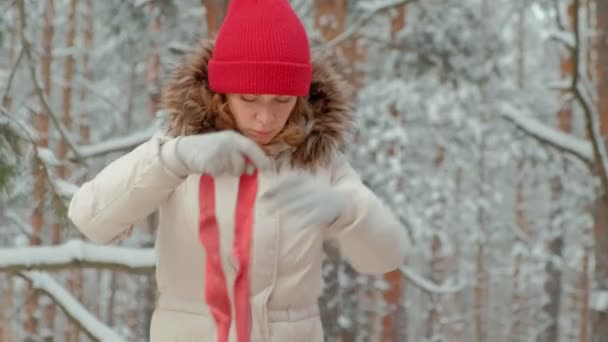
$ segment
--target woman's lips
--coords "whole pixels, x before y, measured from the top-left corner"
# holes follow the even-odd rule
[[[251,130],[252,133],[257,136],[262,137],[266,137],[270,136],[272,132],[270,131],[263,131]]]

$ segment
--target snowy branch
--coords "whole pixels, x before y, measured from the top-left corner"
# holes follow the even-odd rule
[[[125,340],[115,332],[97,319],[67,291],[51,277],[47,274],[35,271],[19,272],[18,275],[30,282],[33,288],[46,294],[57,304],[58,304],[69,317],[82,328],[87,335],[96,340],[104,342],[120,342]]]
[[[195,50],[192,46],[192,45],[187,43],[178,41],[173,41],[175,42],[170,42],[168,46],[168,50],[172,53],[180,55],[184,55],[190,53],[195,52]]]
[[[21,247],[0,249],[0,271],[47,270],[57,270],[74,267],[108,268],[136,273],[147,273],[152,272],[155,266],[155,254],[152,248],[140,249],[91,244],[80,240],[71,240],[59,246]]]
[[[110,139],[104,142],[87,145],[80,148],[81,156],[84,158],[89,158],[101,156],[110,153],[133,149],[138,145],[150,139],[154,133],[160,129],[159,125],[155,123],[155,124],[145,129],[127,136]],[[70,160],[75,161],[74,155],[70,156]]]
[[[562,91],[571,91],[572,80],[569,78],[565,78],[560,80],[549,83],[549,88],[553,90]]]
[[[576,44],[574,34],[573,36],[572,32],[559,30],[561,31],[553,31],[549,33],[548,38],[552,40],[554,40],[561,43],[570,49],[574,49]]]
[[[43,147],[39,147],[32,133],[33,129],[26,124],[19,121],[12,116],[10,114],[4,107],[0,106],[0,112],[7,120],[8,127],[18,136],[32,145],[34,154],[34,160],[38,162],[44,176],[48,182],[54,195],[60,198],[71,198],[78,187],[75,185],[59,178],[55,176],[51,169],[52,168],[61,165],[61,163],[51,150]],[[0,120],[0,124],[3,124],[2,120]]]
[[[524,131],[540,140],[565,152],[573,154],[582,160],[587,163],[591,163],[594,159],[592,147],[590,143],[582,139],[577,138],[569,134],[562,132],[557,129],[548,126],[531,117],[522,114],[515,108],[510,107],[505,110],[501,111],[501,115],[513,122],[517,126]]]
[[[438,285],[420,275],[416,272],[407,266],[402,266],[401,269],[402,273],[417,286],[423,290],[430,293],[445,294],[450,294],[459,292],[463,290],[465,286],[465,282],[461,280],[457,283],[446,282],[446,284]]]
[[[54,182],[54,187],[59,195],[65,199],[71,199],[79,188],[76,184],[71,183],[60,178],[51,178],[51,181]]]
[[[386,10],[400,6],[404,6],[417,0],[386,0],[388,1],[375,2],[377,1],[360,4],[358,6],[367,11],[355,23],[346,29],[340,34],[333,39],[315,49],[329,50],[351,38],[357,31],[363,27],[376,15]]]

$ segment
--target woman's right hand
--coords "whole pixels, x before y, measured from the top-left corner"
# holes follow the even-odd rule
[[[160,156],[170,169],[180,176],[184,177],[192,173],[208,174],[216,176],[226,173],[235,176],[240,176],[248,170],[248,161],[261,172],[270,169],[270,161],[264,152],[256,143],[244,136],[234,131],[227,130],[218,132],[196,135],[179,137],[163,145]]]

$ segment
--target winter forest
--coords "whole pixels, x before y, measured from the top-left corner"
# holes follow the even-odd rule
[[[327,245],[324,266],[324,294],[319,300],[327,341],[465,342],[538,341],[608,341],[608,23],[608,0],[291,0],[307,27],[315,55],[329,58],[351,85],[357,126],[345,152],[368,186],[387,202],[406,226],[413,246],[400,270],[380,276],[362,276],[350,268],[333,246]],[[213,37],[220,25],[228,0],[0,0],[0,341],[146,341],[156,293],[153,250],[157,219],[155,213],[111,245],[98,245],[84,239],[66,217],[67,206],[76,188],[112,161],[146,140],[164,123],[159,101],[162,85],[173,65],[205,38]]]

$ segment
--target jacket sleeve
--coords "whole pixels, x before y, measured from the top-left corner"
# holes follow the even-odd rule
[[[332,178],[332,185],[335,190],[342,192],[348,200],[346,208],[342,214],[329,228],[328,237],[336,242],[342,254],[351,265],[360,273],[381,274],[395,270],[403,263],[410,245],[406,230],[395,216],[375,194],[363,184],[358,175],[344,158],[340,156],[339,161],[333,171]]]
[[[161,148],[165,143],[172,144],[172,140],[157,133],[149,140],[140,145],[132,151],[109,164],[92,179],[84,183],[77,191],[71,200],[68,210],[68,217],[83,235],[97,243],[108,243],[154,212],[160,205],[184,179],[166,167],[161,157]]]

